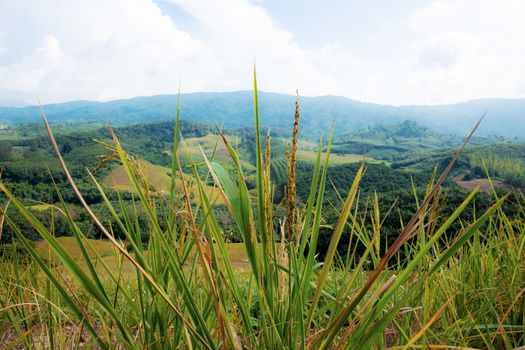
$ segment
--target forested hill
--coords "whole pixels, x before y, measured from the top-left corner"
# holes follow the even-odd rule
[[[488,113],[477,135],[497,135],[525,138],[525,99],[483,99],[449,105],[431,106],[406,106],[398,107],[360,102],[343,97],[331,96],[301,97],[302,122],[302,134],[316,136],[329,131],[334,121],[336,134],[354,132],[373,125],[394,123],[404,120],[414,120],[438,132],[461,134],[468,132],[483,114]],[[177,95],[160,95],[154,96],[104,102],[77,101],[44,106],[50,121],[59,123],[93,121],[110,122],[116,125],[139,123],[146,121],[174,119],[177,100]],[[194,93],[181,95],[181,115],[185,120],[211,123],[230,128],[253,126],[253,94],[249,91],[220,93]],[[295,96],[272,93],[259,93],[261,120],[262,125],[273,128],[287,128],[292,125]],[[20,108],[0,107],[0,123],[10,124],[40,122],[38,106],[29,106]]]

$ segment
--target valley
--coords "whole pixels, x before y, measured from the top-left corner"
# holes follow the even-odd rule
[[[524,223],[525,145],[519,138],[481,134],[470,141],[437,191],[434,187],[440,173],[446,170],[463,138],[409,119],[348,128],[335,125],[333,134],[321,124],[300,129],[294,150],[292,131],[283,122],[274,128],[270,122],[258,132],[249,124],[223,123],[223,129],[212,123],[189,120],[140,121],[109,126],[98,120],[80,123],[54,121],[52,127],[61,154],[92,215],[78,199],[64,175],[41,124],[11,124],[0,132],[0,164],[3,192],[0,205],[4,208],[0,226],[0,271],[9,278],[17,276],[17,264],[28,264],[28,273],[20,278],[41,290],[44,276],[76,281],[69,287],[80,291],[79,284],[91,288],[80,293],[100,293],[110,284],[115,303],[124,303],[138,292],[144,299],[159,297],[149,289],[162,282],[167,291],[175,284],[194,291],[187,301],[201,298],[202,288],[215,288],[210,276],[219,276],[227,294],[232,293],[229,312],[245,307],[241,292],[250,304],[260,283],[286,301],[286,269],[299,268],[312,281],[300,287],[307,291],[322,283],[331,286],[318,298],[332,307],[331,300],[349,293],[337,287],[339,278],[351,288],[359,288],[374,269],[385,269],[377,278],[386,286],[395,270],[407,282],[409,270],[418,269],[413,282],[423,291],[423,282],[432,275],[447,290],[459,294],[463,284],[476,285],[476,276],[487,275],[486,271],[463,275],[477,255],[493,256],[495,266],[509,266],[507,258],[518,264],[498,277],[491,277],[494,283],[507,283],[520,269],[523,239],[491,234],[498,224],[510,235]],[[290,189],[293,184],[297,221],[292,240],[285,239],[290,218]],[[455,313],[465,306],[474,312],[475,306],[495,295],[484,291],[465,305],[455,300]],[[516,285],[496,294],[499,299],[520,298]],[[454,328],[458,336],[472,339],[471,344],[483,344],[483,340],[460,328]],[[424,219],[406,233],[415,214],[424,209]],[[407,297],[432,309],[435,305],[405,291]],[[480,322],[490,322],[496,315],[484,313],[474,315]],[[322,263],[331,265],[330,279],[323,281]],[[471,236],[470,250],[461,250],[458,243]],[[450,297],[433,291],[433,299],[443,303]],[[136,318],[137,310],[123,305],[121,311]],[[381,259],[395,249],[394,255],[381,267]],[[143,304],[143,315],[157,313]],[[519,313],[512,311],[513,324],[519,323]],[[447,264],[445,269],[435,272],[434,264]],[[317,308],[314,298],[302,306]],[[21,333],[8,325],[8,334]],[[290,257],[302,265],[293,268]],[[400,238],[405,244],[402,249],[397,248]],[[290,173],[293,152],[294,175]],[[401,322],[412,323],[410,317]]]

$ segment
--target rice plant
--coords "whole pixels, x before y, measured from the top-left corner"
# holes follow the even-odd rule
[[[171,190],[167,194],[150,183],[136,159],[125,151],[112,131],[113,144],[104,144],[111,156],[123,165],[133,185],[135,196],[131,207],[117,195],[117,204],[88,169],[88,174],[125,239],[117,239],[113,228],[101,221],[83,198],[65,164],[43,110],[42,116],[52,144],[64,172],[78,199],[113,248],[110,258],[101,255],[77,224],[57,189],[60,201],[51,213],[61,211],[66,217],[81,254],[73,256],[54,235],[54,228],[44,226],[2,182],[0,187],[11,205],[19,211],[49,246],[49,256],[45,259],[2,209],[2,225],[9,225],[15,233],[13,246],[20,247],[0,256],[0,278],[3,287],[0,293],[0,337],[5,348],[196,349],[344,349],[473,348],[510,349],[524,345],[525,283],[525,224],[519,220],[511,220],[501,208],[505,200],[519,201],[523,210],[524,197],[494,196],[494,205],[477,217],[465,220],[460,217],[476,196],[476,188],[449,217],[441,218],[442,184],[472,133],[468,137],[442,175],[432,179],[425,197],[390,247],[381,247],[381,224],[383,216],[376,199],[372,198],[366,216],[358,211],[359,182],[366,173],[365,158],[345,198],[341,198],[340,212],[324,260],[315,256],[320,230],[324,224],[323,210],[332,135],[326,141],[320,140],[308,197],[302,204],[297,201],[295,168],[300,116],[298,99],[288,155],[288,182],[284,201],[285,217],[278,216],[271,176],[271,137],[261,138],[256,76],[254,72],[254,116],[256,147],[256,194],[249,193],[237,151],[220,132],[221,138],[235,165],[233,174],[202,152],[203,162],[196,162],[186,153],[193,174],[184,174],[179,158],[184,141],[178,130],[180,115],[177,107],[174,131]],[[249,268],[241,271],[234,266],[214,209],[216,197],[222,198],[240,232]],[[146,212],[149,241],[144,246],[137,214]],[[341,256],[337,249],[343,234],[350,234],[347,255]],[[193,181],[198,190],[198,198],[191,198],[188,181]],[[208,182],[213,180],[215,193],[204,191]],[[365,243],[364,254],[356,254],[355,246]],[[452,235],[448,234],[456,222],[462,228]]]

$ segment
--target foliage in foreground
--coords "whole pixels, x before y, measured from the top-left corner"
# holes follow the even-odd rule
[[[237,170],[235,179],[219,164],[203,155],[204,162],[191,164],[199,195],[198,201],[191,201],[187,188],[177,192],[176,178],[184,179],[178,156],[181,139],[178,132],[178,111],[174,136],[171,191],[168,195],[150,185],[132,157],[124,151],[115,136],[113,145],[106,145],[125,168],[136,191],[136,205],[130,209],[125,204],[113,205],[96,179],[91,177],[126,240],[114,239],[113,227],[105,227],[85,202],[80,191],[75,192],[95,223],[115,247],[116,266],[109,266],[101,256],[90,258],[90,242],[75,222],[63,200],[61,208],[78,243],[85,268],[55,239],[53,225],[45,226],[0,182],[0,187],[10,201],[47,243],[58,260],[44,260],[7,215],[2,216],[28,254],[26,258],[16,249],[0,258],[0,272],[4,288],[0,295],[0,331],[8,347],[95,347],[105,349],[244,348],[355,349],[436,347],[509,349],[524,345],[525,225],[522,220],[510,220],[500,208],[505,199],[525,203],[523,198],[494,197],[494,204],[481,215],[464,220],[459,216],[472,202],[476,188],[448,218],[439,218],[444,199],[440,187],[455,159],[440,177],[433,179],[419,208],[390,247],[381,247],[381,225],[384,218],[375,199],[362,216],[358,210],[359,184],[366,171],[365,162],[360,166],[346,197],[341,199],[341,210],[323,261],[317,261],[315,253],[323,221],[323,198],[326,186],[331,137],[323,159],[320,142],[307,201],[302,205],[296,202],[295,170],[299,109],[297,103],[293,137],[288,158],[288,187],[282,203],[286,210],[286,220],[275,219],[271,176],[271,143],[260,139],[256,82],[254,95],[256,166],[256,195],[249,194],[236,150],[223,139]],[[223,233],[216,220],[213,199],[204,189],[211,179],[241,232],[250,270],[236,271],[224,243]],[[150,237],[147,249],[142,244],[142,234],[134,212],[140,208],[146,211]],[[338,244],[349,227],[350,235],[347,254],[342,256],[337,253]],[[49,132],[65,174],[69,174],[52,134]],[[364,244],[367,248],[362,254],[356,254],[355,247]],[[446,234],[458,222],[460,229],[453,235]],[[124,264],[132,265],[132,274],[124,273]],[[76,189],[73,179],[68,177],[72,187]]]

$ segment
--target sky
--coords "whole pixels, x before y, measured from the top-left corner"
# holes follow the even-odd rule
[[[0,0],[0,105],[20,106],[39,102],[52,103],[74,100],[107,100],[178,92],[179,84],[182,92],[247,90],[253,87],[253,64],[257,65],[257,77],[260,90],[294,94],[296,89],[304,96],[339,95],[362,101],[395,105],[418,104],[444,104],[480,98],[525,98],[525,1],[521,0],[346,0],[33,0]]]

